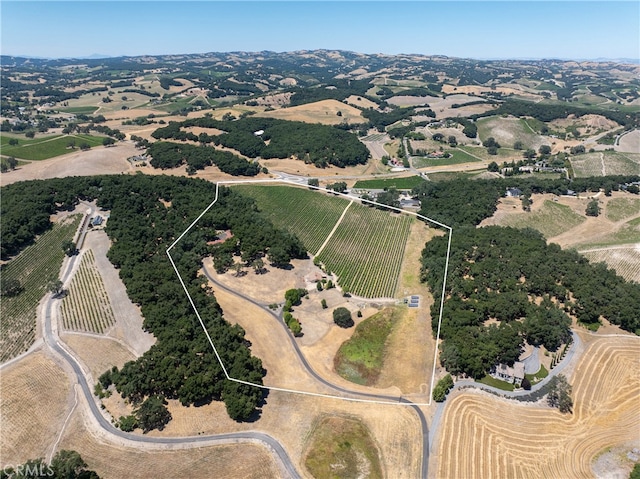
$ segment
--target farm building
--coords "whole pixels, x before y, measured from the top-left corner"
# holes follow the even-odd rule
[[[520,386],[521,383],[525,376],[525,367],[523,362],[516,361],[513,366],[509,366],[505,364],[500,364],[492,369],[490,375],[495,378],[504,381],[515,384],[516,386]]]
[[[506,192],[506,196],[508,197],[512,197],[517,198],[521,196],[522,195],[522,191],[518,188],[507,188]]]
[[[93,226],[100,226],[103,222],[103,217],[99,215],[97,215],[92,219],[91,224]]]

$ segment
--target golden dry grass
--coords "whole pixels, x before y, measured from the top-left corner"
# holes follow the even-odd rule
[[[341,123],[347,121],[351,124],[364,122],[360,110],[351,106],[335,100],[323,100],[316,102],[297,106],[258,113],[255,116],[276,118],[285,120],[306,122],[311,123],[318,123],[332,125]],[[338,116],[338,112],[341,112],[341,116]]]
[[[102,338],[85,335],[69,333],[64,333],[61,338],[75,353],[83,362],[89,368],[95,382],[100,375],[113,366],[120,368],[128,361],[136,359],[134,354],[116,340],[106,337]]]
[[[591,463],[600,452],[615,445],[633,442],[640,446],[640,411],[637,406],[640,393],[640,342],[637,337],[594,337],[585,350],[572,379],[574,407],[574,414],[563,414],[552,408],[527,406],[479,393],[463,393],[452,398],[445,411],[441,425],[437,478],[541,477],[592,477]]]
[[[226,478],[233,479],[279,477],[281,473],[272,456],[263,446],[256,444],[239,444],[201,447],[192,449],[170,450],[150,450],[142,446],[134,448],[105,442],[93,436],[85,429],[80,415],[74,412],[74,417],[65,436],[61,442],[60,448],[76,450],[88,464],[88,468],[96,471],[101,478],[144,478],[155,477]]]
[[[67,376],[61,368],[43,352],[37,352],[27,356],[16,363],[2,370],[0,398],[0,466],[8,464],[21,464],[27,460],[46,456],[54,443],[66,417],[70,395],[69,390],[70,386]]]

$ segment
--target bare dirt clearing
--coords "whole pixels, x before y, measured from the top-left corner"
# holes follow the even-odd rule
[[[34,161],[21,166],[13,171],[1,174],[2,185],[36,179],[60,178],[70,176],[89,176],[103,174],[115,174],[132,171],[133,167],[126,159],[140,153],[131,142],[119,142],[115,147],[97,147],[85,152],[79,151],[46,160]]]
[[[640,152],[640,130],[636,129],[626,134],[621,137],[618,144],[615,148],[617,151],[633,153],[636,153]]]
[[[431,98],[428,102],[431,108],[436,114],[436,119],[441,119],[449,117],[464,116],[475,114],[483,113],[495,108],[492,104],[479,104],[467,106],[463,106],[458,108],[451,108],[455,104],[463,105],[466,103],[477,101],[483,101],[484,99],[478,96],[462,94],[450,94],[445,98]]]
[[[0,466],[23,463],[27,460],[47,456],[56,440],[64,422],[70,406],[73,402],[73,395],[70,391],[70,384],[64,371],[48,356],[39,350],[2,369],[2,387],[0,398]]]
[[[525,406],[479,392],[457,393],[449,399],[441,425],[437,477],[448,478],[467,477],[592,477],[591,463],[600,452],[615,445],[632,443],[639,447],[640,412],[637,407],[637,399],[640,394],[640,342],[637,337],[591,337],[584,354],[572,377],[574,413],[565,415],[552,408]]]

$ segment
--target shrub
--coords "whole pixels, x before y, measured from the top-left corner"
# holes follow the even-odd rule
[[[354,322],[351,316],[351,312],[347,308],[343,307],[339,307],[333,311],[333,317],[335,324],[343,328],[348,328],[353,326]]]
[[[434,387],[432,398],[433,396],[434,401],[438,402],[442,402],[445,400],[448,393],[453,386],[454,385],[452,377],[450,374],[448,374],[440,380],[439,380],[435,388]]]
[[[326,299],[322,299],[321,304],[321,305],[323,309],[327,309],[328,306],[327,305]]]

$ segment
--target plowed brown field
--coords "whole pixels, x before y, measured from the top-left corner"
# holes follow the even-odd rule
[[[573,414],[562,414],[555,409],[528,406],[480,393],[463,393],[453,397],[446,408],[441,427],[436,478],[487,478],[494,477],[525,478],[553,477],[572,478],[593,477],[591,463],[602,450],[615,445],[629,443],[640,446],[640,412],[638,400],[640,396],[640,340],[635,337],[599,337],[590,342],[572,378],[574,409]]]

